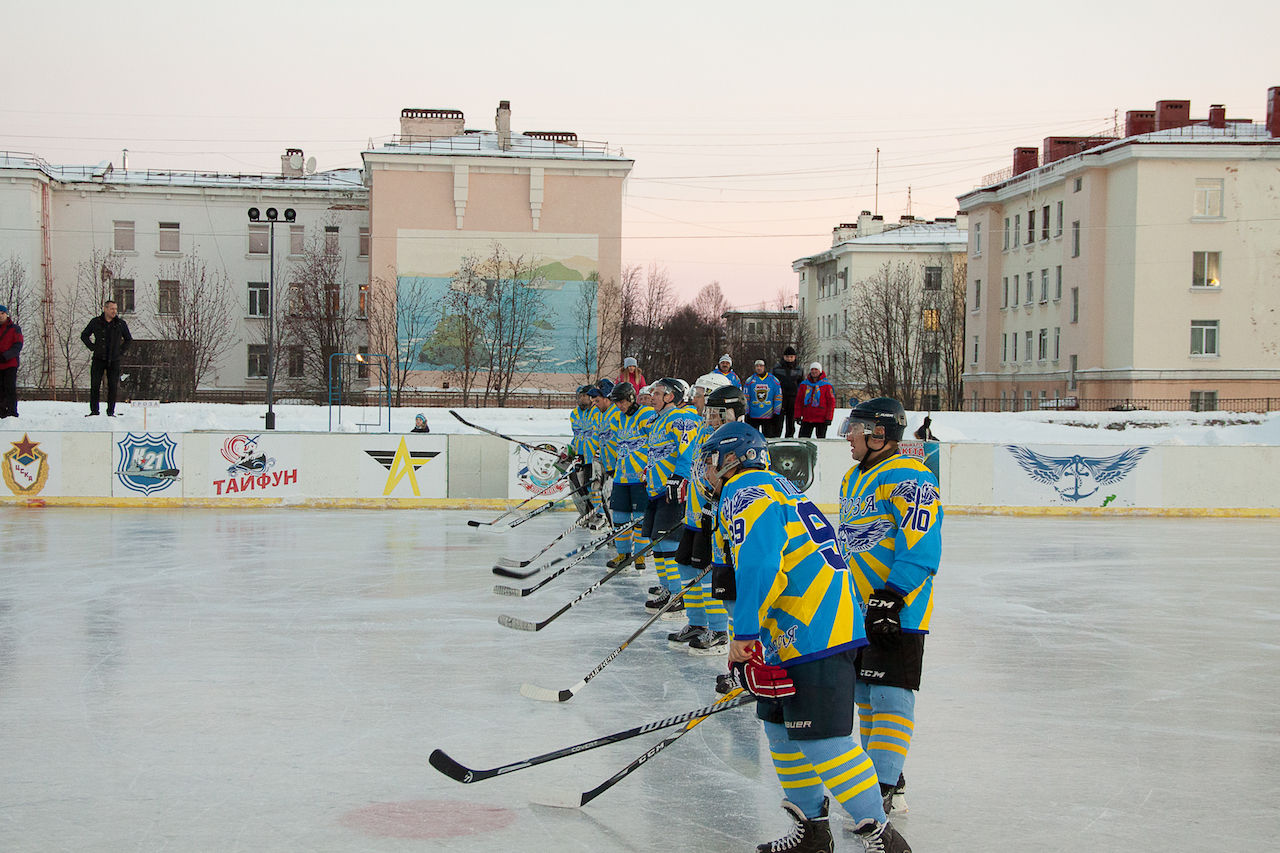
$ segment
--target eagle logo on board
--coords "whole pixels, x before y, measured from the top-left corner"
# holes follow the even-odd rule
[[[1103,486],[1118,482],[1132,472],[1141,458],[1148,452],[1149,447],[1135,447],[1107,457],[1065,456],[1047,456],[1023,447],[1009,445],[1005,447],[1025,472],[1035,481],[1049,485],[1065,500],[1076,502],[1093,495]]]

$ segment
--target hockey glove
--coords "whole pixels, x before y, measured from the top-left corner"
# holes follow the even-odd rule
[[[668,503],[674,504],[681,503],[684,499],[686,487],[686,482],[683,478],[673,476],[668,482],[666,486]]]
[[[867,602],[865,617],[865,628],[868,639],[872,644],[885,648],[893,648],[900,644],[901,636],[901,627],[900,612],[904,606],[904,600],[900,594],[886,588],[873,591]]]
[[[794,683],[783,667],[767,664],[764,660],[760,644],[756,643],[752,648],[751,656],[747,661],[731,663],[730,666],[740,685],[759,698],[775,700],[795,695],[796,691]]]

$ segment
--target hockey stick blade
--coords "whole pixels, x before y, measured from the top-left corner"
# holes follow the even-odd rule
[[[500,557],[497,562],[498,565],[510,568],[525,568],[533,562],[533,559],[517,560],[505,557]]]
[[[515,588],[503,585],[495,585],[493,588],[493,593],[499,595],[518,597],[522,597],[522,591]]]
[[[663,729],[687,723],[754,700],[754,696],[736,696],[732,692],[711,705],[674,715],[664,719],[599,737],[592,740],[498,767],[486,769],[467,768],[440,749],[433,750],[428,759],[430,765],[443,774],[461,783],[469,784],[573,755]]]
[[[500,565],[495,565],[492,569],[493,573],[498,576],[516,579],[525,579],[542,570],[539,567],[527,572],[523,572]]]
[[[540,630],[544,625],[530,622],[526,620],[520,619],[503,614],[498,616],[498,623],[505,627],[517,630],[536,632]]]
[[[582,681],[572,688],[557,691],[528,683],[522,684],[519,692],[525,697],[541,701],[556,702],[565,702],[572,698],[576,692],[587,683]]]

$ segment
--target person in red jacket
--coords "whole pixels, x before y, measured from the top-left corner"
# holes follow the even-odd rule
[[[641,389],[647,385],[644,375],[639,371],[637,361],[634,357],[628,357],[624,359],[622,370],[614,385],[623,382],[631,384],[635,389],[638,396]]]
[[[826,377],[819,362],[813,362],[810,366],[807,377],[799,384],[795,405],[796,418],[801,422],[799,438],[808,438],[816,432],[816,438],[825,438],[827,429],[833,420],[836,403],[832,386]]]
[[[9,315],[7,306],[0,305],[0,418],[17,417],[17,390],[16,386],[19,356],[24,341],[21,328],[13,322]]]

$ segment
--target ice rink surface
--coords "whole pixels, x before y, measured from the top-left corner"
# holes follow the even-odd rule
[[[0,511],[0,851],[746,851],[789,830],[760,727],[748,707],[713,716],[581,811],[530,805],[538,791],[592,789],[674,728],[468,786],[452,781],[427,765],[434,747],[477,769],[506,764],[707,704],[724,658],[697,658],[667,649],[664,634],[682,623],[660,621],[567,704],[540,703],[518,695],[522,681],[560,689],[575,684],[644,620],[643,597],[654,576],[621,576],[537,634],[498,626],[500,612],[535,620],[548,616],[602,574],[604,554],[525,598],[497,597],[493,584],[532,585],[496,578],[489,570],[498,556],[527,557],[570,523],[566,513],[550,513],[509,532],[471,529],[465,520],[494,514],[415,511],[4,509]],[[909,813],[896,823],[917,852],[1273,850],[1280,835],[1280,529],[1275,521],[1047,518],[949,517],[914,741],[907,767]],[[857,840],[837,834],[837,850],[860,850]]]

